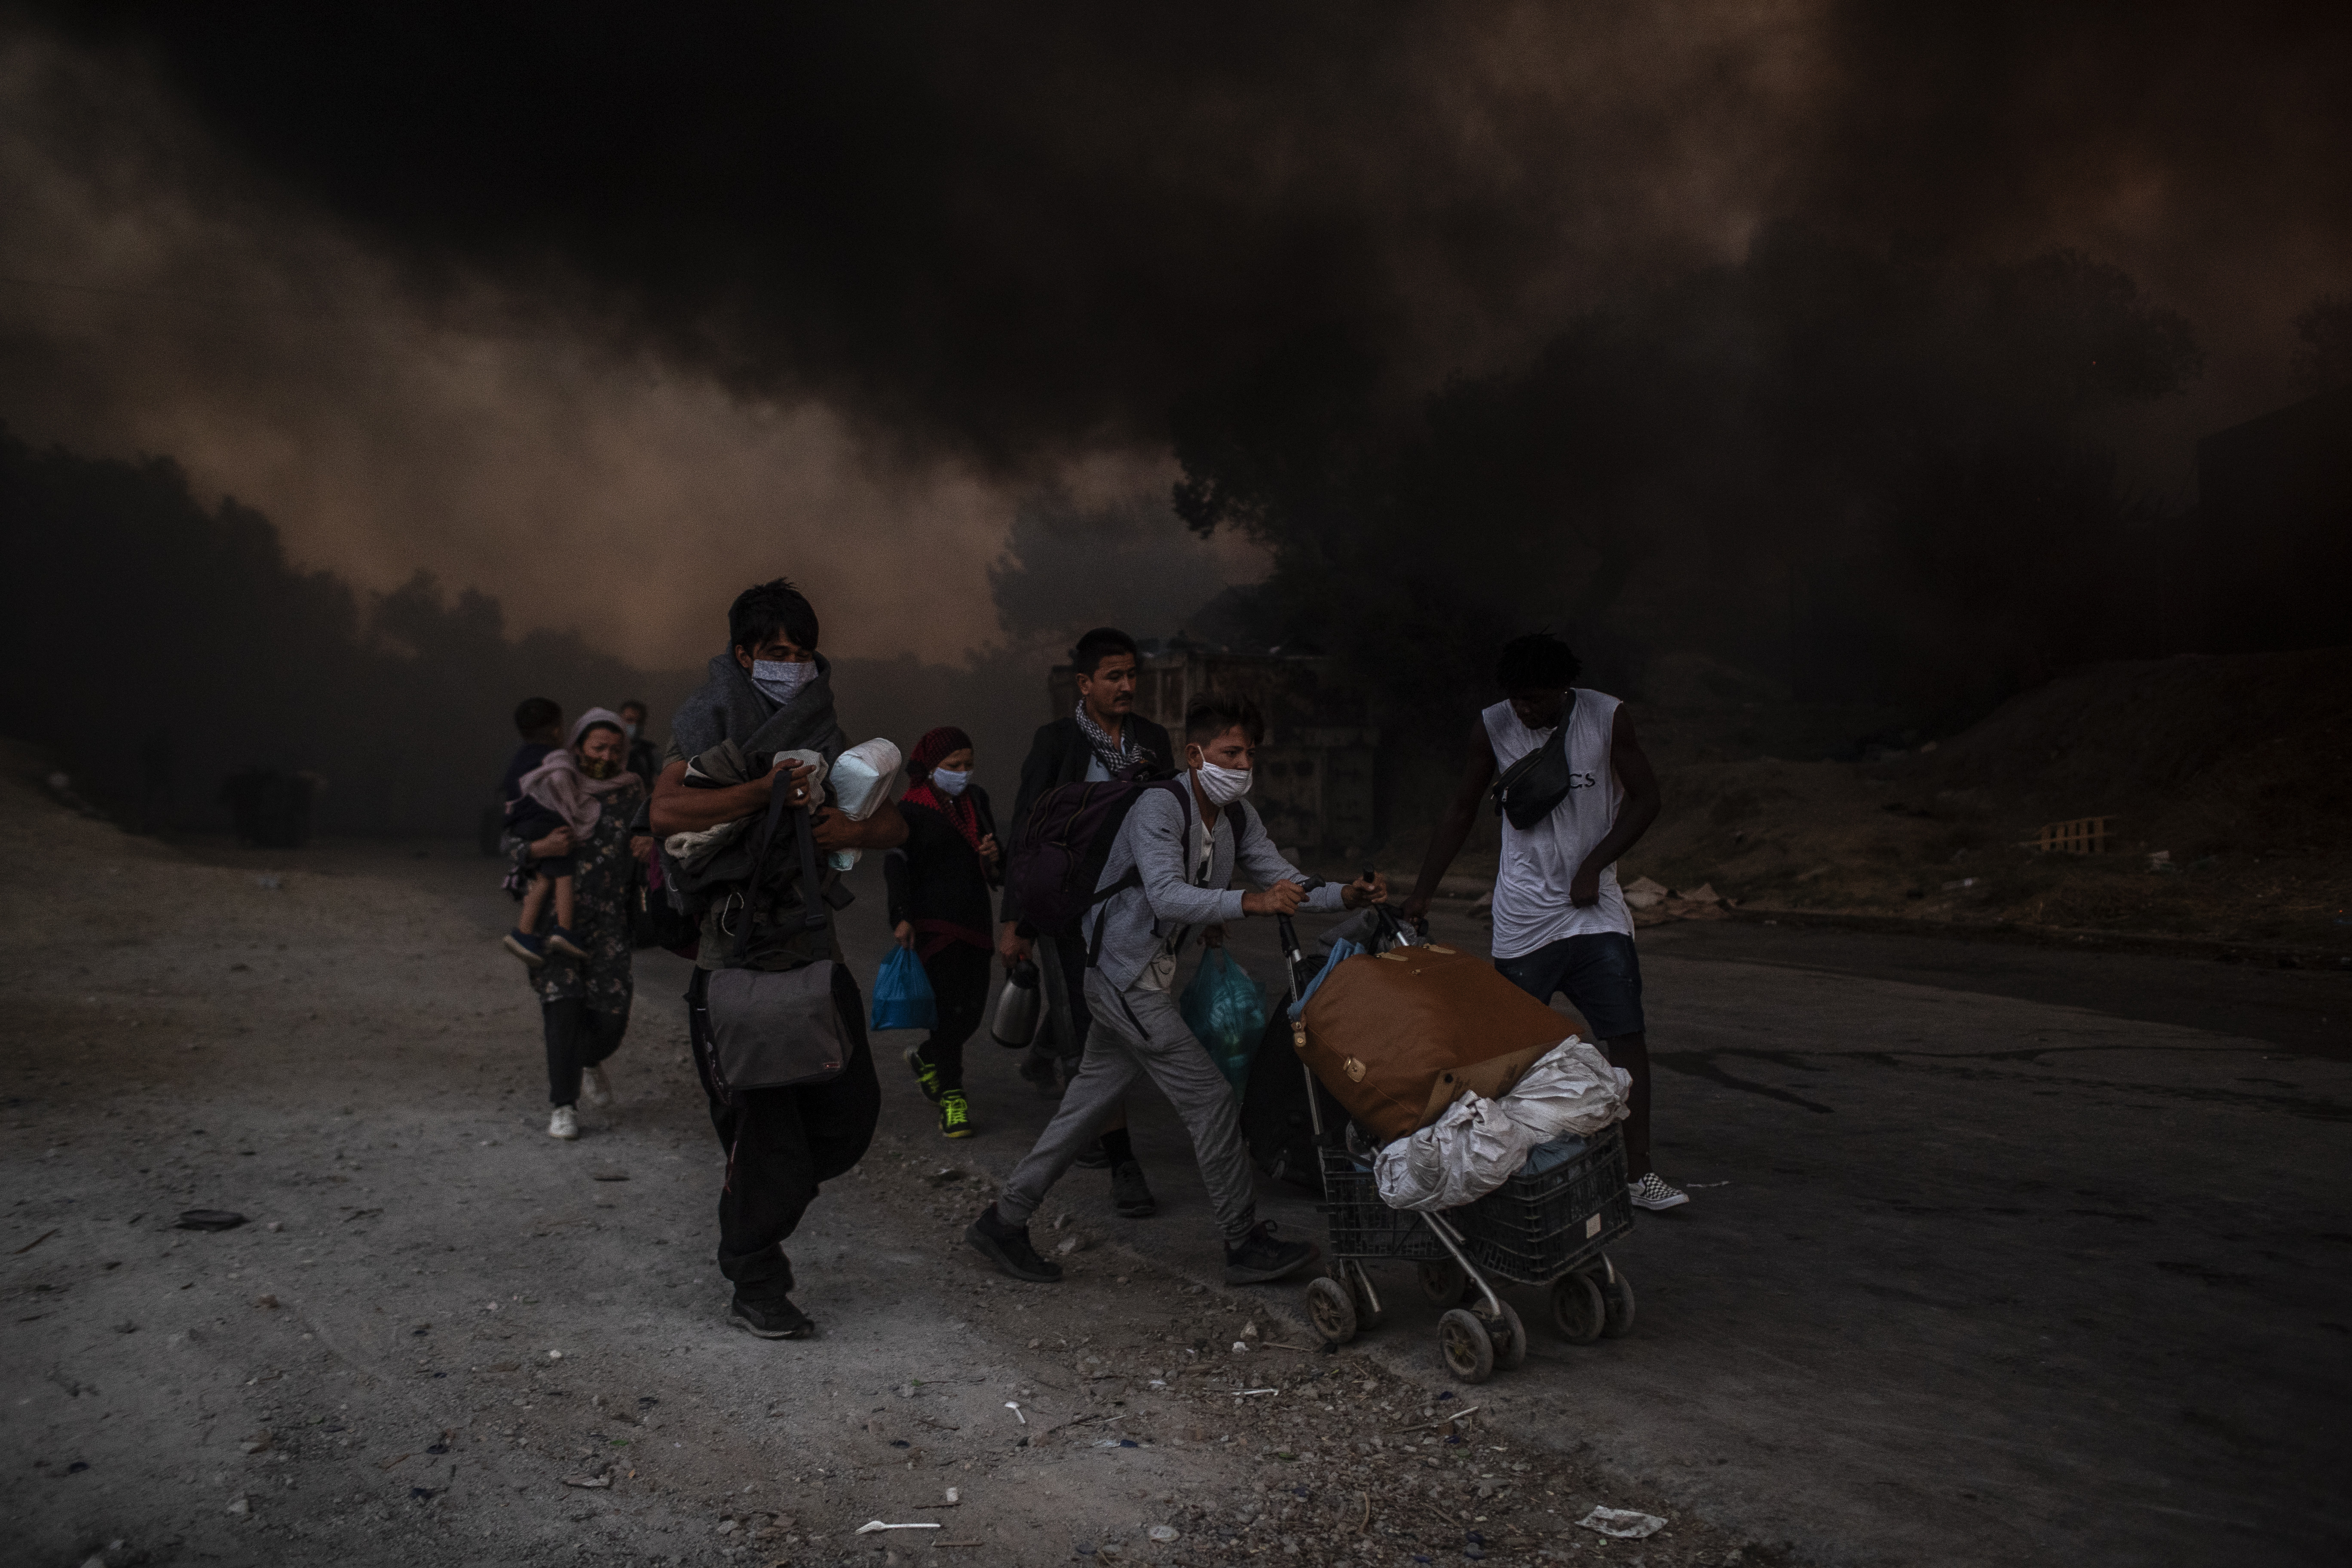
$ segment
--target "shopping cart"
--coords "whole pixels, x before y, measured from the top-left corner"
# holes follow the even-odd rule
[[[1327,1342],[1339,1345],[1382,1322],[1384,1307],[1365,1264],[1379,1261],[1412,1262],[1424,1297],[1443,1310],[1439,1323],[1440,1350],[1450,1371],[1466,1384],[1483,1383],[1497,1366],[1513,1370],[1526,1359],[1528,1335],[1517,1310],[1496,1290],[1495,1279],[1539,1288],[1551,1325],[1571,1344],[1628,1333],[1636,1313],[1633,1288],[1603,1250],[1633,1229],[1624,1150],[1619,1129],[1611,1126],[1570,1158],[1536,1173],[1516,1173],[1503,1186],[1464,1207],[1433,1215],[1390,1208],[1379,1194],[1370,1150],[1351,1121],[1335,1134],[1328,1123],[1343,1119],[1304,1061],[1330,1240],[1328,1269],[1305,1290],[1309,1317]],[[1292,921],[1279,921],[1295,1003],[1302,992],[1304,963]],[[1374,948],[1411,944],[1425,932],[1408,931],[1383,910],[1376,921]],[[1303,1044],[1304,1024],[1293,1020],[1294,1042]]]

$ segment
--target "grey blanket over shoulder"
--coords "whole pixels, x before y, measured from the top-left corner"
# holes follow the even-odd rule
[[[710,659],[707,680],[675,713],[672,733],[677,752],[690,762],[727,745],[748,777],[765,772],[769,756],[776,752],[804,751],[820,754],[830,766],[845,748],[845,736],[838,722],[830,685],[830,661],[817,654],[815,674],[782,706],[762,696],[730,652]],[[742,835],[689,872],[664,849],[666,879],[683,893],[692,894],[749,877],[751,866],[750,835]],[[797,878],[797,864],[788,856],[773,857],[771,871]],[[726,768],[711,770],[722,778]]]

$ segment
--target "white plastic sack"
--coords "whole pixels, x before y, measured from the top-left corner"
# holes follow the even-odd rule
[[[886,802],[897,798],[903,782],[901,752],[887,739],[874,738],[844,751],[829,771],[837,809],[853,821],[865,821]],[[838,847],[828,852],[828,862],[836,871],[847,871],[857,864],[863,851]]]
[[[1568,1132],[1588,1139],[1629,1113],[1630,1074],[1609,1065],[1597,1048],[1572,1036],[1539,1058],[1510,1092],[1496,1100],[1468,1093],[1449,1106],[1437,1121],[1386,1146],[1375,1156],[1375,1179],[1383,1202],[1392,1208],[1437,1213],[1463,1206],[1497,1189],[1526,1163],[1530,1151]]]
[[[1436,1122],[1382,1148],[1375,1158],[1375,1179],[1383,1202],[1393,1208],[1435,1213],[1460,1207],[1501,1185],[1523,1163],[1538,1140],[1503,1110],[1500,1102],[1470,1093],[1448,1106]]]
[[[1598,1047],[1572,1036],[1537,1062],[1501,1101],[1514,1117],[1541,1131],[1533,1142],[1540,1144],[1567,1132],[1589,1139],[1630,1114],[1630,1073],[1611,1065]]]
[[[845,750],[833,765],[830,775],[839,810],[852,820],[862,821],[900,793],[902,756],[898,747],[887,739],[874,738]]]

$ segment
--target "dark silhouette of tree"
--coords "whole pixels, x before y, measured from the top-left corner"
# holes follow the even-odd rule
[[[2352,384],[2352,294],[2329,294],[2316,299],[2294,319],[2298,343],[2292,367],[2298,384],[2306,392],[2316,395]]]
[[[1633,680],[1642,647],[1690,645],[1780,672],[1816,694],[1907,700],[1929,708],[1980,705],[2096,646],[2110,627],[2109,559],[2119,533],[2139,520],[2089,421],[2099,411],[2166,395],[2199,372],[2202,359],[2184,320],[2147,303],[2123,272],[2066,250],[2005,266],[1860,249],[1798,232],[1763,237],[1746,261],[1668,281],[1572,323],[1521,367],[1451,385],[1414,406],[1384,400],[1377,368],[1333,336],[1303,335],[1246,376],[1177,412],[1178,510],[1196,531],[1239,527],[1273,552],[1275,576],[1256,602],[1273,637],[1345,653],[1392,719],[1433,720],[1484,691],[1495,647],[1517,631],[1549,626],[1580,645],[1596,679]]]

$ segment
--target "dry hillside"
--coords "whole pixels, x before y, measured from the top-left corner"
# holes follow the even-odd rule
[[[1746,907],[1866,913],[1975,923],[2001,921],[2352,949],[2352,647],[2291,654],[2179,658],[2091,666],[2015,698],[1969,730],[1941,741],[1893,734],[1858,761],[1787,759],[1854,749],[1853,736],[1883,731],[1888,720],[1863,710],[1800,709],[1736,673],[1696,665],[1671,667],[1634,713],[1666,788],[1665,816],[1620,870],[1685,889],[1706,884]],[[2112,818],[2104,855],[2051,854],[2028,847],[2042,824],[2094,816]],[[1491,823],[1483,823],[1450,888],[1470,891],[1494,867]],[[1388,857],[1393,872],[1410,876],[1417,842]]]

